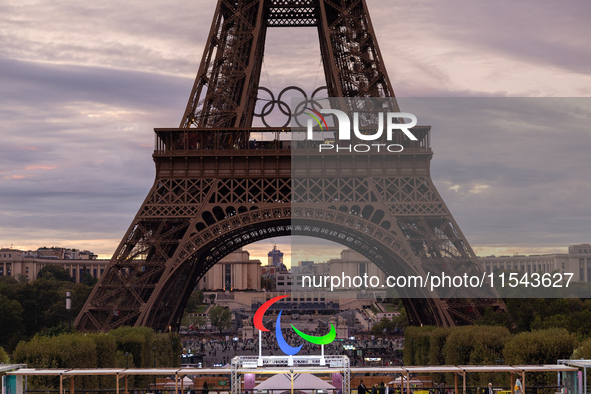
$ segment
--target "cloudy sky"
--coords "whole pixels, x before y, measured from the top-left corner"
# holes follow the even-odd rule
[[[87,2],[68,0],[3,0],[0,5],[0,246],[27,249],[55,245],[89,249],[103,257],[110,257],[154,181],[152,156],[154,127],[178,126],[197,70],[215,6],[215,0],[143,0]],[[434,126],[432,133],[434,181],[471,244],[481,254],[553,252],[564,251],[568,244],[591,241],[591,174],[591,135],[589,131],[589,98],[547,106],[552,115],[536,116],[546,97],[591,97],[590,1],[514,1],[422,0],[410,2],[368,0],[369,9],[391,81],[398,97],[485,97],[474,101],[453,101],[457,109],[470,102],[486,107],[488,98],[538,98],[519,103],[529,109],[528,119],[543,118],[547,128],[526,128],[528,132],[510,134],[507,128]],[[309,91],[324,84],[315,29],[278,29],[269,30],[261,83],[276,92],[295,83]],[[254,256],[265,256],[273,242],[269,240],[250,247]],[[289,239],[274,240],[287,252]],[[508,101],[488,101],[503,108]]]

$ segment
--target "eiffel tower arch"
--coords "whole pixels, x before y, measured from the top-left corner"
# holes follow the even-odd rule
[[[317,27],[329,97],[376,97],[395,98],[364,0],[218,0],[199,70],[179,128],[157,129],[154,156],[157,178],[106,269],[75,322],[77,330],[105,331],[124,325],[149,326],[160,331],[177,330],[186,302],[197,281],[219,260],[238,248],[265,238],[289,235],[302,235],[324,238],[354,249],[368,258],[388,275],[438,273],[447,270],[481,273],[474,253],[432,182],[430,175],[431,151],[428,126],[414,128],[418,141],[398,141],[405,146],[404,153],[393,155],[374,153],[361,154],[353,164],[341,163],[338,158],[320,155],[313,149],[293,150],[279,136],[286,128],[252,128],[266,35],[269,27]],[[410,292],[401,291],[411,323],[450,326],[470,323],[482,315],[486,306],[500,312],[505,308],[494,292],[485,297],[467,299],[449,294],[444,298],[417,297]],[[305,165],[294,174],[293,159],[298,155],[305,158]],[[254,132],[269,137],[264,144],[253,143]]]

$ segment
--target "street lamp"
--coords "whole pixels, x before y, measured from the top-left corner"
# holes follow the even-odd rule
[[[69,327],[69,331],[71,334],[71,292],[67,291],[69,292],[66,292],[66,309],[68,313]]]
[[[129,359],[130,353],[126,352],[125,355],[127,363],[127,367],[125,368],[129,369]]]

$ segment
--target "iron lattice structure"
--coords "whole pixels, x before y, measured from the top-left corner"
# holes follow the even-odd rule
[[[301,0],[239,0],[235,1],[218,1],[207,44],[183,119],[180,126],[186,128],[192,125],[204,128],[233,127],[251,127],[260,77],[267,27],[317,27],[328,92],[330,97],[395,97],[375,36],[364,0],[351,1]]]
[[[414,128],[419,141],[398,140],[405,148],[401,154],[359,153],[352,163],[344,163],[336,157],[322,157],[309,145],[293,151],[278,135],[286,129],[252,128],[267,27],[284,26],[317,26],[329,97],[394,97],[364,0],[219,0],[198,74],[179,128],[156,129],[156,146],[153,156],[156,166],[155,182],[101,278],[75,322],[78,330],[106,331],[122,325],[150,326],[159,331],[177,330],[186,302],[197,281],[219,260],[238,248],[262,239],[286,235],[305,235],[329,239],[360,252],[381,268],[387,275],[456,272],[481,273],[475,255],[432,182],[430,175],[431,150],[428,127]],[[467,300],[452,293],[443,298],[406,298],[404,302],[412,323],[451,326],[470,323],[481,316],[487,306],[502,312],[505,306],[491,293]],[[268,135],[266,144],[254,143],[250,137],[254,132]],[[305,165],[292,167],[294,156],[305,157]]]

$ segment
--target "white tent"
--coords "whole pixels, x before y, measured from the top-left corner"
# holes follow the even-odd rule
[[[333,390],[335,387],[323,380],[311,374],[306,373],[302,374],[294,374],[294,391],[298,391],[311,394],[315,390],[323,389],[328,390]],[[255,390],[274,390],[274,394],[280,390],[284,390],[286,391],[291,390],[291,379],[289,374],[278,374],[269,378],[255,387]]]

